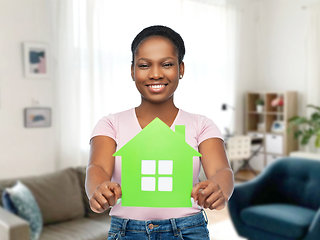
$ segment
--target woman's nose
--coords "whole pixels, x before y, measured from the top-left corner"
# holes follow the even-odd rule
[[[156,79],[161,79],[165,76],[164,75],[162,71],[161,67],[155,66],[153,66],[150,70],[149,79],[153,79],[158,80]]]

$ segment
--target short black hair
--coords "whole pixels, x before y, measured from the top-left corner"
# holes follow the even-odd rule
[[[177,51],[179,64],[181,63],[184,57],[185,53],[185,49],[184,42],[181,36],[176,32],[170,28],[165,26],[158,25],[154,25],[146,28],[141,31],[134,39],[131,45],[132,57],[132,63],[134,63],[134,57],[139,46],[142,42],[144,40],[149,37],[154,36],[161,36],[166,38],[170,40],[174,46],[176,50]]]

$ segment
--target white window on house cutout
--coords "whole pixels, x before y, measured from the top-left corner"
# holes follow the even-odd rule
[[[158,163],[158,175],[156,176],[156,160],[142,160],[141,169],[141,174],[144,175],[149,175],[147,176],[141,177],[141,190],[144,191],[155,191],[156,189],[156,182],[158,182],[158,191],[172,191],[173,181],[172,176],[165,176],[167,175],[172,175],[173,171],[173,161],[171,160],[159,160]],[[157,178],[158,181],[156,181],[156,177]]]

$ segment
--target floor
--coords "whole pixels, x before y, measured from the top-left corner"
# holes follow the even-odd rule
[[[234,229],[229,215],[228,208],[229,207],[226,207],[222,210],[205,210],[206,213],[208,218],[208,222],[209,222],[208,226],[210,233],[211,240],[239,240],[244,238],[239,237]],[[247,181],[254,178],[255,176],[254,174],[249,171],[241,171],[237,173],[236,178],[236,183],[240,183],[243,181]],[[242,181],[237,180],[237,179],[241,179]]]
[[[226,220],[230,219],[230,218],[227,206],[222,210],[212,210],[206,209],[205,211],[208,218],[209,225],[213,224]]]

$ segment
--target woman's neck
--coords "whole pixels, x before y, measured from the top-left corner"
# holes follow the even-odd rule
[[[179,109],[175,106],[173,102],[167,102],[159,104],[154,104],[149,102],[143,101],[142,101],[141,105],[135,108],[136,115],[141,127],[143,128],[150,123],[153,119],[157,117],[159,118],[170,127],[173,123],[179,111]]]

